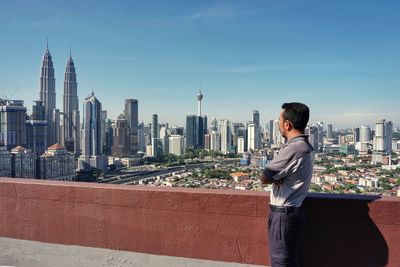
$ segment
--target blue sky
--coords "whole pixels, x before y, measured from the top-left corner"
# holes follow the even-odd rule
[[[398,125],[400,116],[399,104],[400,98],[400,1],[255,0],[233,1],[88,1],[0,0],[0,97],[5,95],[24,100],[30,110],[33,100],[38,98],[39,71],[47,37],[55,68],[58,109],[62,109],[63,76],[71,45],[77,72],[80,103],[93,89],[112,119],[122,112],[125,98],[139,98],[139,121],[150,122],[152,113],[157,113],[161,122],[184,125],[185,114],[195,114],[197,109],[196,98],[198,80],[201,80],[204,97],[203,112],[210,117],[227,118],[235,122],[251,120],[252,109],[259,109],[263,125],[268,119],[278,117],[281,103],[299,100],[311,106],[311,122],[320,121],[334,124],[334,128],[365,124],[373,125],[375,120],[385,118]]]

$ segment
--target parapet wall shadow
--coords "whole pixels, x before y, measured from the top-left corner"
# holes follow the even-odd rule
[[[369,211],[368,203],[380,198],[379,196],[353,196],[310,194],[305,201],[306,214],[307,222],[305,234],[304,259],[306,267],[320,266],[329,267],[371,267],[386,266],[388,261],[388,246],[382,234],[370,216]]]

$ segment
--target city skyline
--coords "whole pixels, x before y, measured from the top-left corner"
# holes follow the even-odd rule
[[[82,111],[83,101],[93,89],[111,118],[115,119],[124,109],[124,99],[139,99],[139,122],[151,122],[151,114],[159,114],[159,121],[184,126],[186,114],[197,114],[196,102],[197,82],[201,79],[203,95],[202,112],[210,118],[227,119],[233,122],[245,122],[251,120],[251,110],[260,110],[261,126],[265,127],[267,120],[277,118],[282,102],[299,101],[308,104],[311,109],[311,122],[322,121],[339,128],[365,124],[373,128],[376,121],[382,119],[392,120],[397,127],[400,114],[396,107],[400,94],[399,86],[400,55],[398,51],[400,40],[396,27],[400,21],[397,15],[400,5],[393,0],[383,5],[353,1],[348,2],[322,3],[314,1],[267,2],[255,1],[185,3],[176,10],[171,9],[179,4],[173,0],[171,7],[120,1],[113,5],[75,2],[76,6],[48,1],[33,3],[16,1],[3,5],[0,28],[3,39],[0,51],[0,95],[25,101],[24,105],[30,110],[34,100],[38,100],[40,63],[45,50],[47,37],[55,71],[56,108],[62,110],[63,76],[71,45],[77,74],[79,107]]]

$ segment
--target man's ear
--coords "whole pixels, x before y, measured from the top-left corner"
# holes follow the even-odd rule
[[[286,130],[290,130],[292,126],[290,122],[287,120],[285,120],[284,125]]]

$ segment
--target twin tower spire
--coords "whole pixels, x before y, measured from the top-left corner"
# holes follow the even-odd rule
[[[42,62],[39,86],[39,95],[45,110],[45,120],[47,120],[47,146],[50,146],[56,143],[59,143],[65,146],[71,152],[79,153],[80,149],[80,140],[79,135],[80,129],[79,106],[79,102],[77,94],[77,88],[76,73],[73,58],[72,60],[71,50],[67,63],[64,77],[63,110],[61,113],[56,107],[56,94],[54,69],[51,55],[47,44]]]

